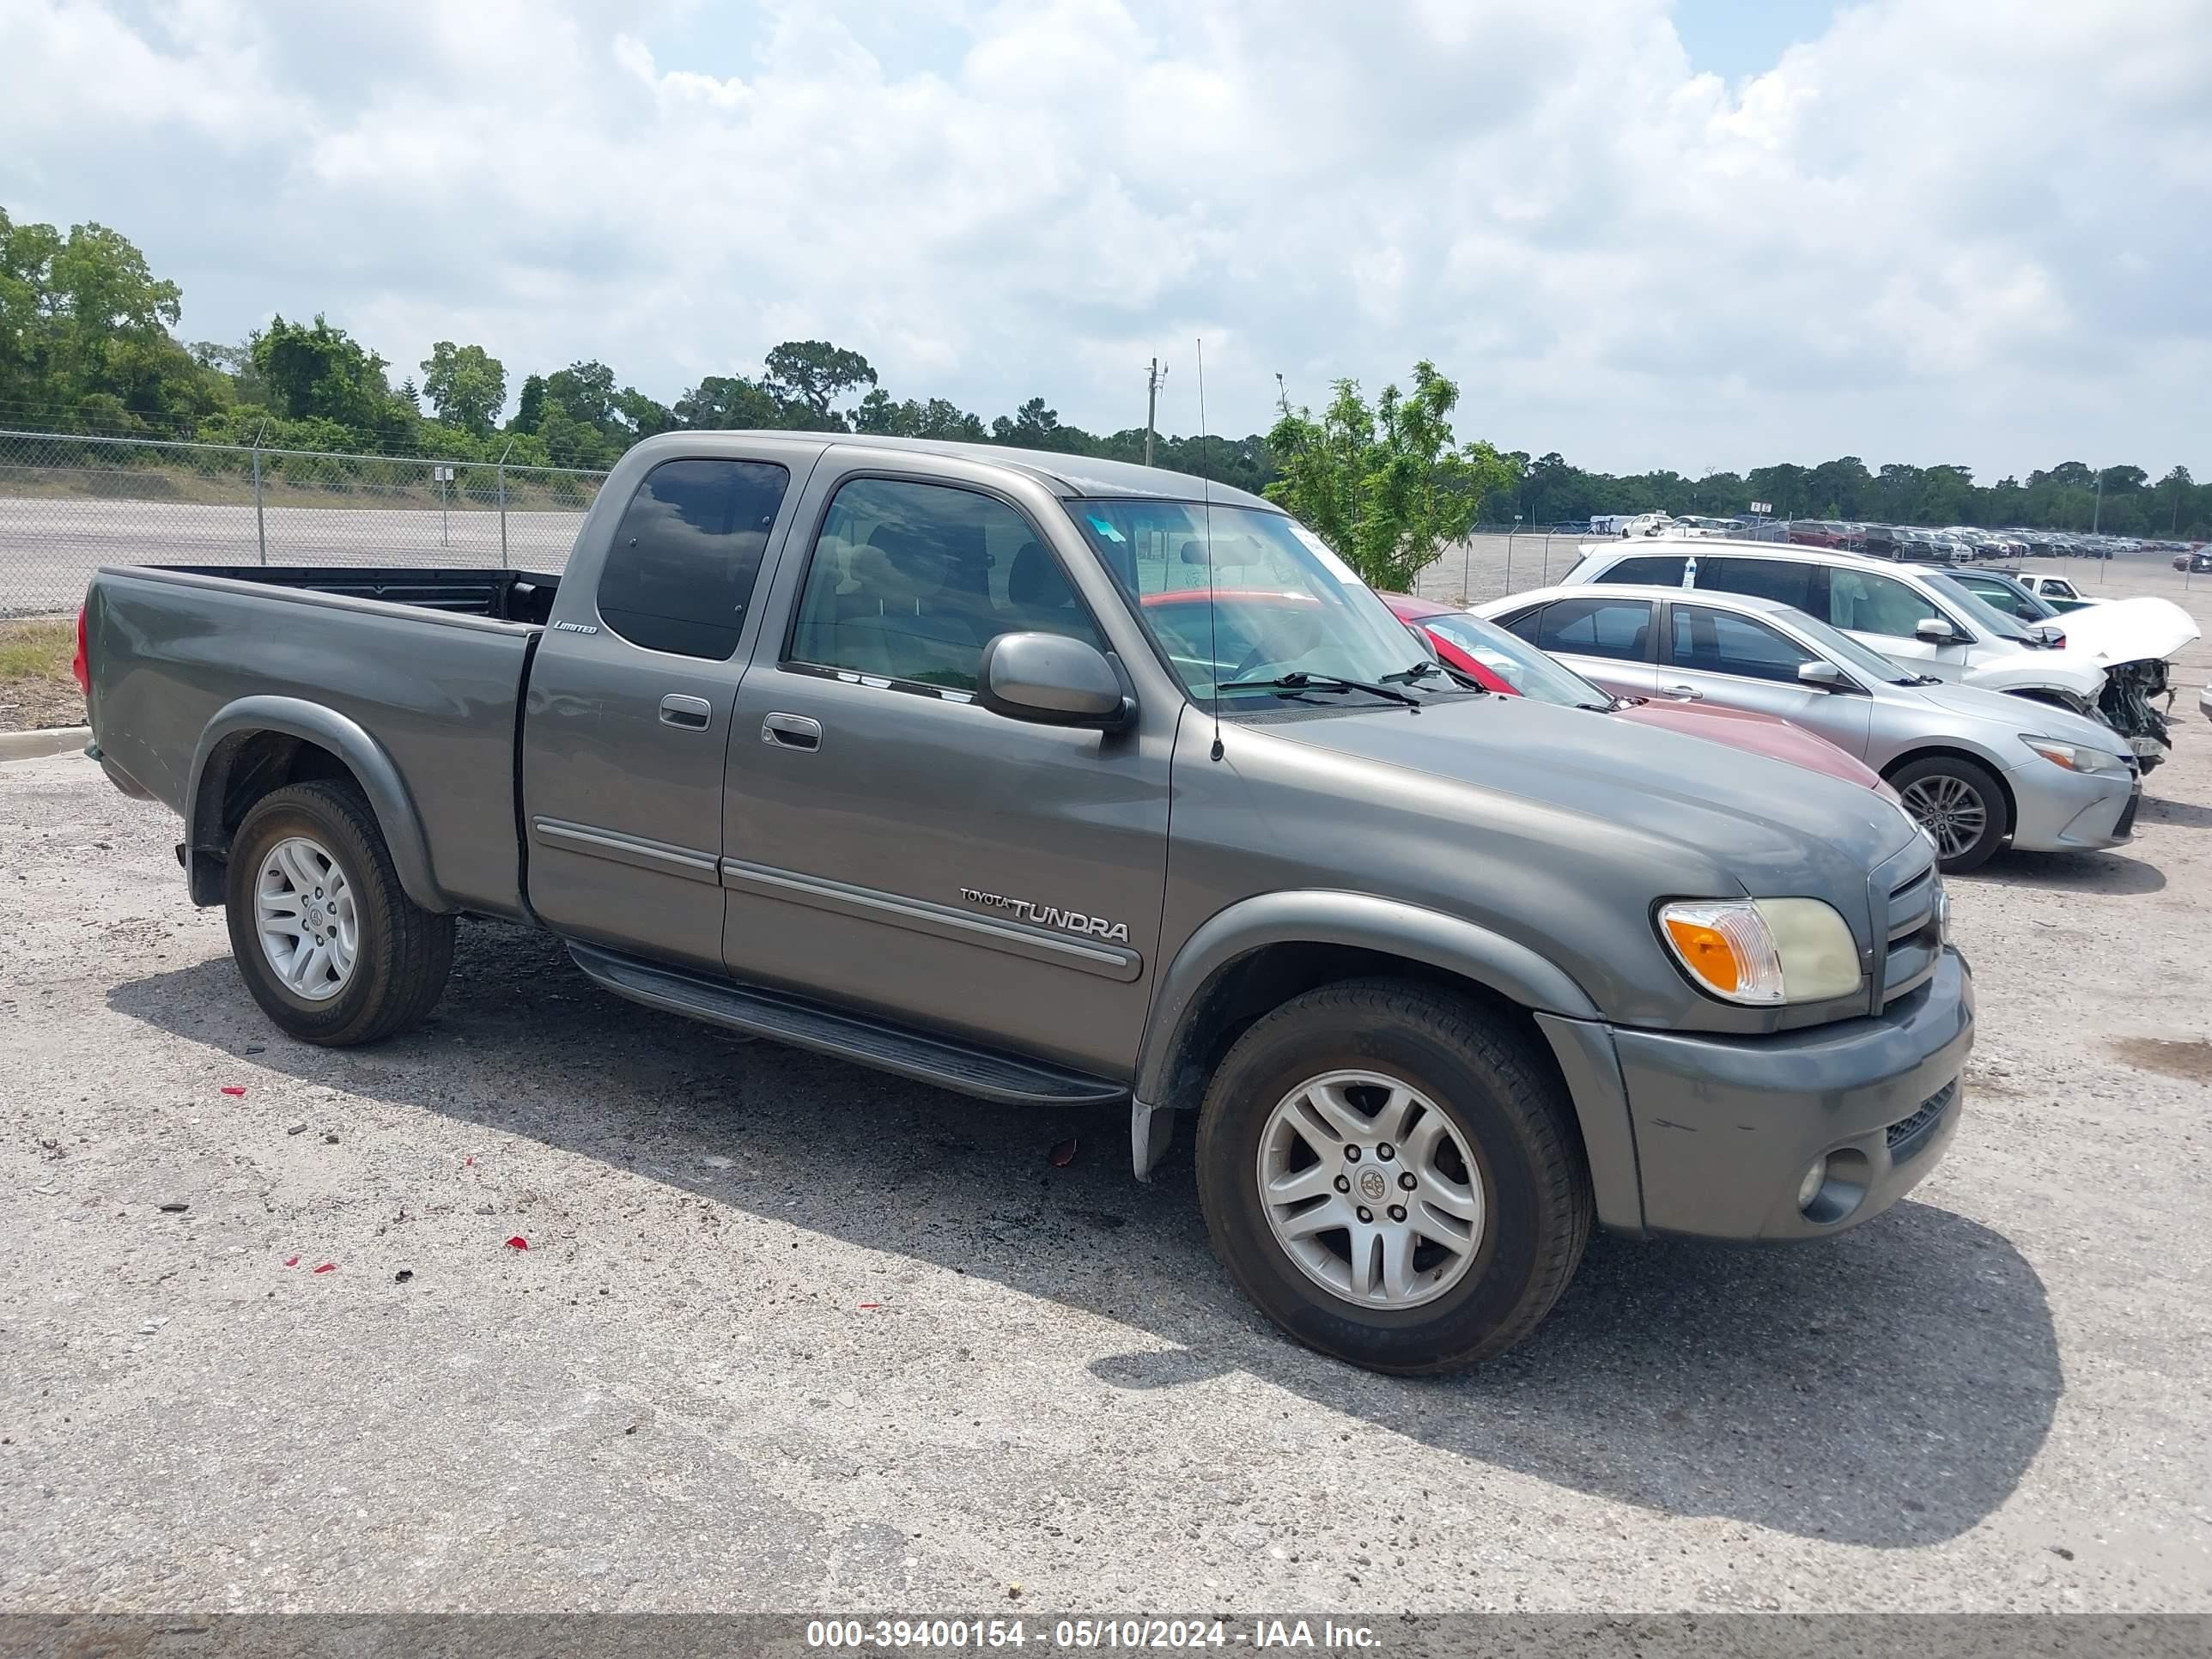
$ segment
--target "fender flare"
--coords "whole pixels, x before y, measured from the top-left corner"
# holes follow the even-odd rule
[[[331,751],[346,766],[362,787],[374,811],[402,888],[415,903],[434,913],[448,913],[456,908],[438,889],[419,815],[392,760],[379,743],[359,723],[328,707],[295,697],[252,695],[228,703],[206,724],[195,750],[186,789],[188,848],[192,860],[222,846],[221,811],[233,760],[245,739],[267,732],[289,736]]]
[[[1249,897],[1217,913],[1188,937],[1162,978],[1147,1020],[1137,1072],[1136,1095],[1141,1100],[1165,1104],[1173,1099],[1176,1067],[1194,1010],[1222,969],[1261,947],[1285,943],[1335,945],[1364,948],[1424,963],[1480,983],[1527,1009],[1584,1019],[1597,1018],[1599,1011],[1567,973],[1529,947],[1475,923],[1412,904],[1361,893],[1326,890],[1295,890]]]
[[[1641,1232],[1643,1215],[1633,1128],[1607,1029],[1595,1005],[1570,975],[1532,948],[1478,924],[1412,904],[1353,892],[1310,889],[1261,895],[1221,910],[1191,935],[1163,976],[1146,1024],[1132,1099],[1132,1162],[1135,1178],[1146,1182],[1171,1139],[1176,1115],[1195,1106],[1179,1079],[1194,1017],[1221,972],[1255,951],[1275,944],[1334,944],[1364,948],[1425,963],[1480,983],[1529,1012],[1561,1070],[1583,1138],[1601,1223],[1626,1231]]]

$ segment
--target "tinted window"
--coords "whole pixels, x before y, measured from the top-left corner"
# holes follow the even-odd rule
[[[788,482],[786,468],[768,463],[701,459],[665,462],[651,470],[624,510],[599,581],[596,603],[602,620],[613,632],[642,647],[697,658],[726,659],[735,648],[769,536]]]
[[[1624,558],[1608,568],[1595,580],[1607,584],[1680,586],[1685,568],[1686,556],[1635,556]]]
[[[1923,618],[1942,617],[1937,607],[1902,582],[1883,575],[1854,569],[1837,568],[1829,573],[1828,618],[1832,625],[1845,629],[1905,638],[1913,637],[1917,623]]]
[[[1646,659],[1651,608],[1648,601],[1577,599],[1555,601],[1542,609],[1533,642],[1547,651],[1633,661]]]
[[[1701,606],[1676,605],[1671,607],[1673,660],[1681,669],[1780,681],[1795,681],[1799,665],[1816,659],[1778,631],[1750,618]]]
[[[1696,580],[1698,587],[1774,599],[1802,610],[1810,608],[1814,589],[1814,576],[1819,567],[1812,562],[1748,557],[1715,557],[1699,561]]]
[[[1038,630],[1061,633],[1105,647],[1059,562],[1020,512],[991,496],[943,485],[864,478],[847,483],[835,495],[811,558],[787,659],[862,675],[972,692],[976,685],[983,647],[1000,632]]]

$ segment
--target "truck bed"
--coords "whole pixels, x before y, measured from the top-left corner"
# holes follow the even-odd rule
[[[227,567],[103,567],[88,589],[84,621],[94,724],[104,763],[185,817],[189,848],[220,843],[222,782],[233,764],[278,765],[291,777],[315,776],[319,750],[343,739],[381,750],[421,819],[436,908],[524,917],[514,768],[523,685],[558,578],[508,570]],[[236,757],[225,750],[220,720],[250,699],[259,726],[301,711],[297,739]],[[341,724],[335,737],[313,726],[318,707]]]
[[[501,568],[380,568],[292,566],[178,566],[146,568],[440,611],[445,612],[542,625],[547,621],[560,579],[556,574]]]

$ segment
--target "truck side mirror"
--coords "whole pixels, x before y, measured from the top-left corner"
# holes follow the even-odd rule
[[[1842,670],[1833,664],[1822,659],[1802,663],[1796,672],[1796,678],[1802,684],[1812,688],[1832,691],[1848,689],[1850,683]]]
[[[1085,641],[1051,632],[1024,631],[998,635],[985,646],[980,667],[977,701],[994,714],[1030,723],[1110,731],[1122,730],[1134,720],[1136,704],[1103,653]]]
[[[1944,619],[1938,617],[1922,617],[1916,624],[1915,632],[1917,638],[1939,646],[1954,642],[1959,637],[1953,627]]]

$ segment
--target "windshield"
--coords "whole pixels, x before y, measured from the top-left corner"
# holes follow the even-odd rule
[[[1521,694],[1532,699],[1571,706],[1610,708],[1614,698],[1541,651],[1495,624],[1465,612],[1445,612],[1421,617],[1418,626],[1443,637]]]
[[[1283,692],[1274,684],[1231,686],[1234,681],[1275,681],[1292,677],[1382,684],[1401,691],[1408,669],[1425,664],[1419,690],[1427,695],[1456,690],[1402,622],[1320,539],[1283,514],[1215,505],[1209,510],[1200,503],[1120,499],[1068,501],[1067,510],[1097,555],[1132,599],[1137,614],[1194,698],[1257,708]]]
[[[1974,626],[1986,632],[2023,644],[2039,644],[2042,641],[2025,631],[2020,621],[1998,611],[1946,573],[1928,573],[1923,578],[1929,586],[1960,607]]]
[[[1912,684],[1921,677],[1882,656],[1847,635],[1817,618],[1800,612],[1789,619],[1792,627],[1838,664],[1869,679],[1896,684]]]

